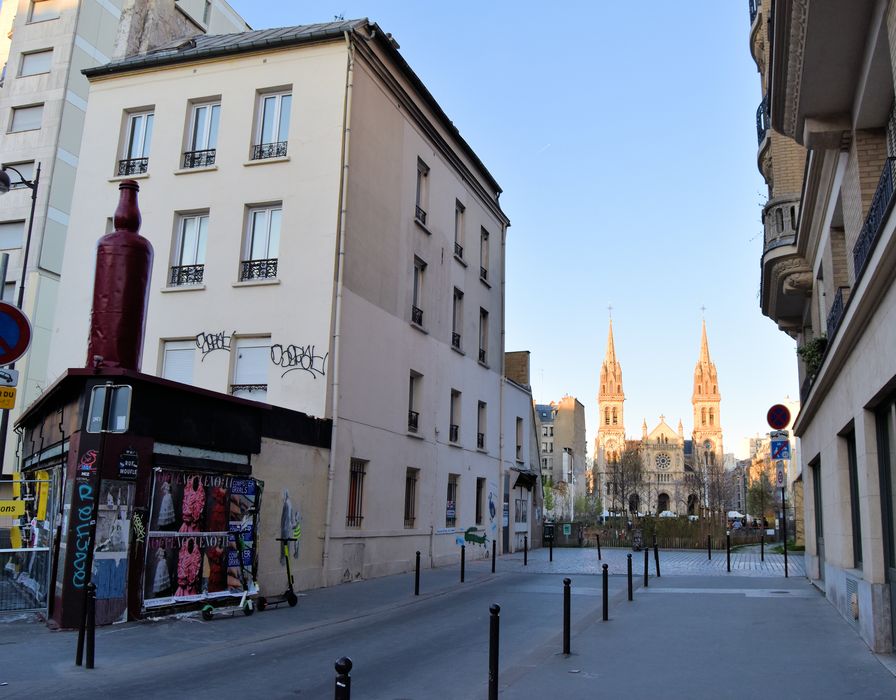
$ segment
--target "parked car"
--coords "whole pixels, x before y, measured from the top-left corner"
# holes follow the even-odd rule
[[[668,510],[660,512],[658,517],[663,518],[674,518],[678,516],[673,512]]]

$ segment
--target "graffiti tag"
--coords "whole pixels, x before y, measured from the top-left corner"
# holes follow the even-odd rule
[[[231,349],[231,344],[232,334],[227,334],[223,331],[215,333],[209,332],[200,332],[196,337],[196,344],[202,354],[202,362],[208,354],[217,350],[221,350],[229,352]]]
[[[78,483],[77,488],[77,506],[75,510],[76,525],[74,529],[75,539],[75,552],[73,565],[72,584],[79,589],[85,586],[88,572],[86,570],[91,528],[92,524],[94,489],[90,483]]]
[[[133,526],[136,543],[143,543],[145,539],[146,531],[140,514],[135,512],[133,515]]]
[[[464,541],[479,544],[484,546],[487,541],[487,537],[484,535],[477,535],[477,529],[475,526],[471,526],[465,531],[464,536]]]
[[[284,348],[280,343],[271,346],[271,359],[274,364],[285,369],[281,377],[294,370],[303,370],[310,373],[316,379],[318,375],[325,376],[328,353],[321,355],[316,354],[316,347],[312,345],[303,346],[291,345]]]

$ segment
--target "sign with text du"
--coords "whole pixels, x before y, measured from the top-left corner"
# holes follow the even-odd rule
[[[16,389],[13,387],[2,387],[0,390],[0,409],[11,409],[15,407],[16,393]]]

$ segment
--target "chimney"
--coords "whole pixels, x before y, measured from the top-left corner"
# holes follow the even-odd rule
[[[119,186],[120,200],[113,219],[114,231],[100,238],[97,245],[95,279],[86,364],[87,368],[110,367],[140,370],[153,251],[150,242],[139,234],[141,219],[137,201],[138,183],[133,180],[122,180]]]

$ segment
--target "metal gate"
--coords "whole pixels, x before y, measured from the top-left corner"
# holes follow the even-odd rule
[[[33,475],[41,478],[14,479],[12,499],[0,499],[0,613],[24,611],[46,611],[49,597],[53,542],[55,535],[56,490],[55,481],[51,474],[56,472],[41,471]]]

